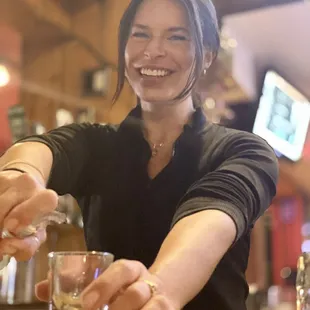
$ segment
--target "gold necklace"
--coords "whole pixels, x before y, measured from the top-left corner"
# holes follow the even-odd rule
[[[163,141],[162,143],[156,144],[152,144],[152,157],[155,157],[158,153],[160,149],[164,144]]]

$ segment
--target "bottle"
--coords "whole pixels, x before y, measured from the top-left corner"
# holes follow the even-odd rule
[[[299,310],[310,310],[310,253],[302,253],[302,254],[298,259],[297,268],[296,289],[296,309]]]

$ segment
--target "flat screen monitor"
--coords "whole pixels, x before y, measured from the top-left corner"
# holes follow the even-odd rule
[[[309,100],[287,81],[277,73],[273,71],[268,71],[265,76],[263,84],[261,96],[259,100],[258,108],[253,127],[253,132],[267,141],[275,151],[279,157],[284,157],[292,161],[297,161],[301,158],[308,131],[310,115],[310,105]]]

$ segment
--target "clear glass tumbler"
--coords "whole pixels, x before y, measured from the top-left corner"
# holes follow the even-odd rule
[[[114,257],[111,253],[97,252],[53,252],[48,254],[50,277],[50,295],[49,310],[82,310],[81,306],[80,295],[84,289],[104,271],[114,261]]]

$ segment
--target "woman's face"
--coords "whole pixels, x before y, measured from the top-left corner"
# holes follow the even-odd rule
[[[183,7],[177,0],[145,0],[140,6],[134,19],[133,24],[125,51],[126,73],[128,80],[138,97],[143,101],[150,102],[166,102],[173,99],[181,93],[186,85],[194,62],[195,50],[190,33],[187,16]]]

